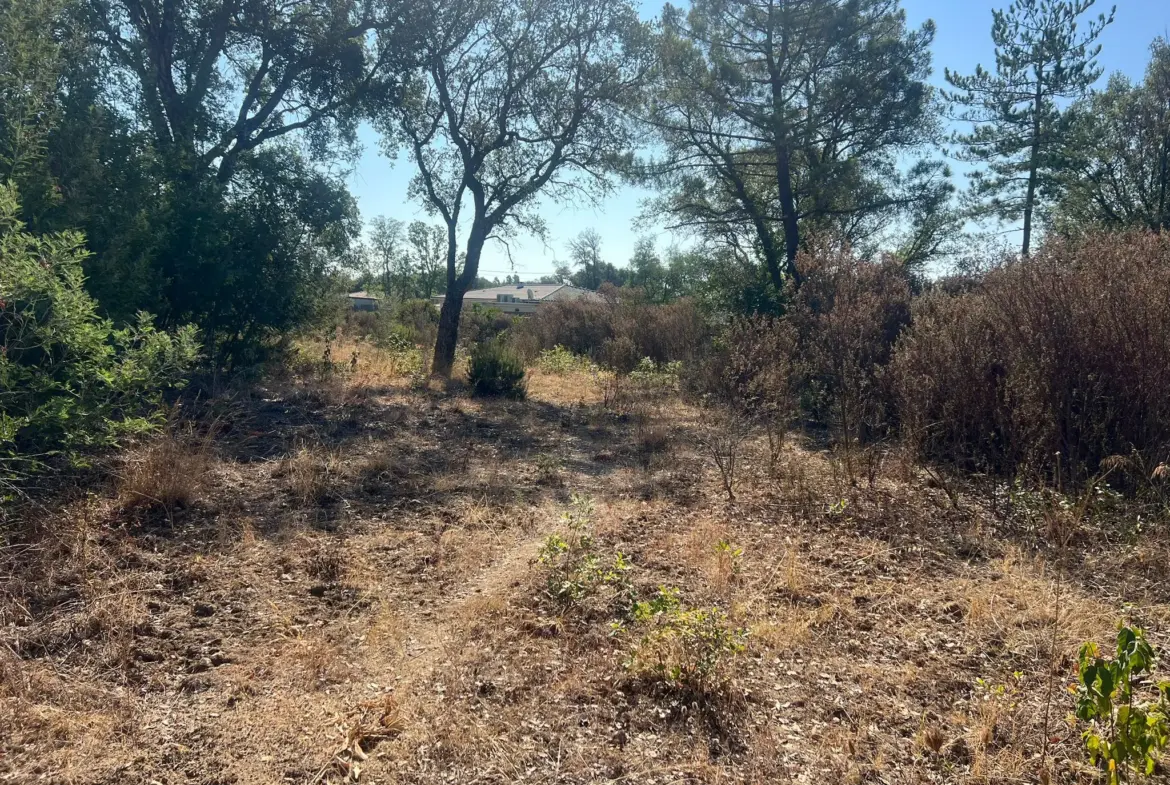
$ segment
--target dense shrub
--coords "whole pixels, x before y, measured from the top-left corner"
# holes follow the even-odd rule
[[[770,316],[735,316],[716,340],[702,363],[697,365],[687,379],[688,390],[693,393],[717,399],[744,413],[761,414],[768,412],[793,411],[796,382],[797,340],[795,329],[790,321]]]
[[[537,312],[522,323],[517,332],[532,343],[532,349],[537,353],[560,345],[574,354],[600,358],[601,347],[614,336],[610,311],[606,303],[582,299],[553,301],[542,305]]]
[[[690,362],[698,356],[707,337],[706,324],[692,301],[682,300],[664,306],[650,303],[636,290],[622,290],[604,286],[601,300],[583,299],[555,301],[542,306],[532,317],[518,322],[512,342],[524,353],[534,357],[541,351],[561,346],[578,355],[584,355],[622,372],[633,370],[642,359],[648,357],[658,363],[679,361]]]
[[[141,313],[135,325],[119,330],[97,315],[96,303],[83,289],[82,261],[85,257],[82,234],[71,232],[39,236],[28,234],[16,216],[20,207],[11,187],[0,187],[0,480],[18,478],[43,465],[52,456],[76,457],[85,449],[112,444],[120,434],[145,431],[158,421],[157,400],[162,390],[179,385],[196,360],[198,342],[194,328],[185,327],[172,334],[155,330],[148,315]]]
[[[505,397],[515,399],[522,399],[526,397],[525,367],[521,360],[500,341],[488,341],[474,347],[469,357],[468,370],[468,380],[472,387],[473,394],[479,397]]]
[[[1081,243],[1051,242],[1030,259],[1013,263],[993,272],[972,292],[955,296],[938,293],[922,299],[915,307],[914,325],[900,340],[891,370],[903,427],[928,457],[974,470],[1053,477],[1058,468],[1066,481],[1081,483],[1100,470],[1103,459],[1119,454],[1143,473],[1170,457],[1170,236],[1135,234],[1097,236]]]
[[[476,345],[492,341],[505,333],[512,327],[516,320],[511,316],[506,314],[495,308],[486,307],[477,303],[469,307],[463,308],[460,316],[459,341],[466,346]]]
[[[873,261],[860,258],[847,248],[823,246],[798,258],[805,279],[792,306],[790,319],[798,334],[802,402],[807,412],[816,420],[836,426],[847,446],[856,440],[870,440],[887,435],[894,424],[895,408],[883,380],[883,370],[890,360],[897,337],[911,320],[911,289],[905,268],[892,259]]]
[[[688,392],[698,395],[703,402],[715,402],[730,409],[730,413],[748,426],[762,426],[768,438],[770,462],[774,468],[778,460],[785,435],[797,411],[798,360],[796,331],[790,321],[770,316],[757,315],[733,318],[703,361],[694,367],[686,380]]]
[[[439,309],[434,303],[424,299],[408,299],[395,304],[391,312],[393,321],[413,331],[417,335],[424,336],[429,335],[436,329],[439,322]]]
[[[343,330],[345,334],[360,339],[365,339],[383,349],[395,352],[409,351],[420,344],[426,342],[426,333],[421,333],[411,326],[395,320],[391,311],[351,311],[346,314]]]

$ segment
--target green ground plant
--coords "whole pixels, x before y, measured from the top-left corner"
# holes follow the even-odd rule
[[[563,346],[558,345],[550,349],[542,350],[536,362],[536,366],[541,372],[556,375],[563,375],[575,372],[593,372],[597,367],[587,356],[574,354]]]
[[[631,609],[629,626],[619,622],[613,625],[614,634],[620,635],[635,629],[641,633],[625,662],[625,667],[634,676],[659,682],[670,688],[697,694],[705,694],[723,685],[729,677],[730,662],[745,650],[749,630],[734,626],[724,611],[718,608],[688,608],[681,602],[679,589],[662,586],[651,599],[635,602]]]
[[[570,507],[560,519],[565,533],[554,533],[547,538],[537,560],[547,569],[546,590],[548,597],[561,606],[568,606],[582,601],[598,592],[603,587],[609,587],[620,596],[630,595],[631,589],[626,575],[631,566],[627,559],[618,551],[611,560],[604,560],[597,554],[594,540],[589,530],[593,514],[593,502],[586,496],[572,493]]]
[[[1159,656],[1140,628],[1122,625],[1118,630],[1115,657],[1103,657],[1095,643],[1089,641],[1080,648],[1075,717],[1088,726],[1082,736],[1091,761],[1106,772],[1110,785],[1117,785],[1155,774],[1160,757],[1170,743],[1170,681],[1156,682],[1153,677]]]
[[[677,361],[657,363],[645,356],[629,374],[629,381],[640,391],[646,393],[665,393],[677,391],[682,367],[681,361]]]

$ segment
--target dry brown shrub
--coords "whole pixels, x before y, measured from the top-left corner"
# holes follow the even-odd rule
[[[902,337],[892,366],[892,378],[904,431],[927,457],[972,470],[1053,478],[1078,486],[1096,476],[1108,456],[1137,454],[1141,466],[1156,466],[1170,451],[1170,237],[1134,233],[1096,236],[1080,242],[1050,242],[1029,260],[1012,263],[990,273],[976,290],[957,296],[933,294],[916,304],[914,326]]]
[[[521,354],[530,360],[543,350],[562,346],[576,354],[588,356],[626,373],[646,356],[657,362],[690,361],[699,355],[707,339],[706,323],[692,301],[682,300],[664,305],[649,303],[638,291],[603,287],[601,300],[583,299],[554,301],[542,307],[530,318],[519,322],[513,327],[511,340]]]
[[[911,288],[907,270],[894,259],[865,260],[845,246],[822,243],[798,258],[804,278],[790,317],[798,333],[802,370],[802,401],[812,417],[837,427],[851,481],[854,475],[853,452],[856,444],[886,437],[892,427],[894,406],[883,382],[883,370],[892,356],[895,341],[910,321]]]
[[[770,468],[775,471],[778,465],[786,433],[797,411],[797,358],[795,329],[790,322],[766,316],[750,316],[733,319],[712,353],[696,366],[686,380],[688,391],[727,406],[740,415],[759,425],[767,435]]]
[[[729,502],[735,502],[738,473],[742,467],[745,444],[755,431],[755,423],[751,418],[729,407],[714,404],[703,411],[701,417],[701,425],[697,438],[700,447],[713,462],[718,470],[723,489]]]

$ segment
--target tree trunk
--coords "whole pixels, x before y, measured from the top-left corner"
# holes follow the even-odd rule
[[[463,299],[466,289],[458,280],[454,287],[449,287],[441,308],[432,366],[432,375],[449,378],[452,370],[458,337],[458,330]]]
[[[785,242],[786,271],[796,288],[799,289],[801,282],[800,274],[796,262],[800,238],[796,209],[792,187],[789,151],[787,144],[777,144],[777,167],[778,186]]]
[[[785,245],[785,256],[786,272],[795,288],[799,289],[801,281],[796,261],[800,238],[796,207],[792,186],[790,153],[788,141],[789,134],[781,113],[784,109],[783,89],[778,77],[773,73],[771,81],[772,105],[772,127],[778,194],[780,204]],[[773,270],[774,283],[780,290],[781,284],[775,282],[777,271]]]
[[[1160,165],[1160,186],[1158,215],[1155,230],[1165,230],[1170,229],[1170,214],[1167,203],[1167,189],[1170,178],[1170,133],[1163,134]]]
[[[1034,104],[1033,133],[1031,145],[1029,165],[1029,176],[1024,209],[1024,224],[1023,228],[1022,257],[1029,257],[1032,228],[1032,220],[1038,174],[1040,139],[1040,123],[1043,94],[1043,72],[1038,72]]]
[[[482,250],[490,230],[478,217],[473,224],[468,239],[466,256],[463,271],[460,275],[455,274],[456,264],[453,231],[449,237],[448,272],[448,286],[441,309],[431,374],[449,379],[452,371],[457,344],[459,323],[464,296],[476,279]]]

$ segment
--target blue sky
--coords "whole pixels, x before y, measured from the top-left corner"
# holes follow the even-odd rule
[[[603,235],[605,258],[620,267],[628,261],[637,237],[646,234],[654,236],[660,249],[685,242],[687,238],[674,236],[660,225],[634,225],[641,211],[640,203],[650,192],[621,186],[613,195],[599,205],[541,203],[540,211],[549,229],[548,247],[534,237],[511,240],[513,268],[502,245],[488,241],[479,273],[489,278],[519,273],[525,280],[552,273],[553,268],[567,259],[566,243],[584,228],[594,227]],[[978,62],[990,67],[994,61],[990,37],[991,9],[1007,6],[1008,0],[902,0],[910,24],[916,27],[928,18],[936,21],[937,33],[933,49],[934,83],[942,84],[944,66],[968,74]],[[366,221],[380,214],[405,221],[417,219],[430,220],[421,204],[407,199],[407,187],[414,169],[405,153],[393,161],[380,153],[377,134],[367,127],[361,135],[365,150],[348,182]],[[1107,74],[1118,71],[1140,79],[1148,59],[1148,47],[1155,37],[1170,33],[1170,3],[1165,0],[1117,0],[1116,19],[1099,40],[1103,48],[1100,61]],[[640,11],[647,20],[662,10],[660,3],[642,2]],[[1093,12],[1108,11],[1109,5],[1099,0]]]

